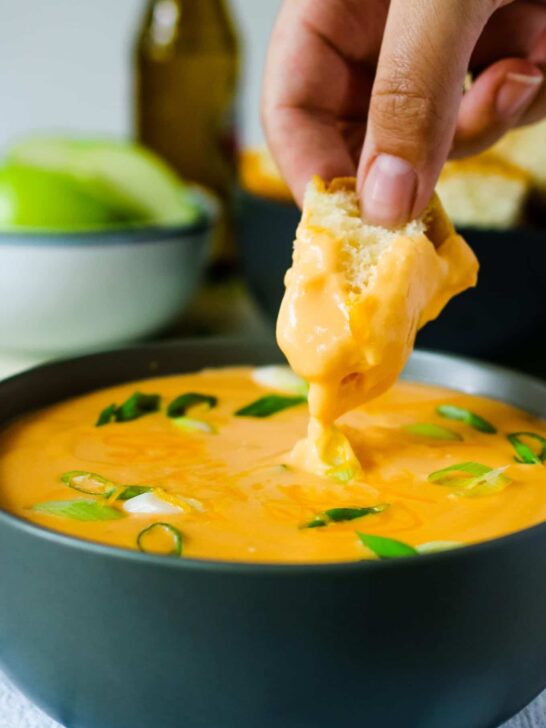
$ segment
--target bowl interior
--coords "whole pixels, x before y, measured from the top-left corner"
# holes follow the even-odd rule
[[[0,428],[19,416],[62,400],[98,389],[133,380],[194,371],[207,367],[234,365],[259,365],[283,362],[284,358],[274,343],[269,340],[254,342],[246,340],[192,340],[137,346],[63,360],[40,366],[0,382]],[[406,379],[443,386],[473,394],[483,395],[512,404],[538,416],[546,417],[546,384],[531,377],[498,367],[448,355],[425,351],[415,351],[402,375]],[[22,520],[0,510],[0,518],[37,536],[62,542],[66,545],[123,559],[152,561],[159,565],[180,568],[247,570],[253,571],[320,570],[367,568],[387,568],[395,562],[353,562],[329,564],[253,564],[222,562],[200,559],[171,560],[76,539]],[[491,543],[520,536],[522,531],[493,540],[469,546],[463,550],[488,548]],[[426,555],[427,559],[452,558],[456,551]],[[528,532],[546,528],[544,523],[524,531]]]

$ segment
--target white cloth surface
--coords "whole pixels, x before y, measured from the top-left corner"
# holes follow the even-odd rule
[[[59,724],[46,717],[43,713],[36,708],[10,684],[0,672],[0,728],[61,728]],[[500,728],[546,728],[546,690],[523,711]]]
[[[21,693],[12,686],[0,671],[0,728],[59,728],[60,725],[48,718],[28,701]]]

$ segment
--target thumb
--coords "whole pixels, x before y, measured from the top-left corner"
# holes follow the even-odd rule
[[[419,215],[427,205],[442,166],[448,156],[455,130],[465,75],[473,49],[494,7],[494,3],[481,0],[392,0],[383,39],[370,104],[367,132],[358,173],[358,180],[364,217],[375,224],[394,226]]]

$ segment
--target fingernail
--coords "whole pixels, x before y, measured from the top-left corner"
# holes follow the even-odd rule
[[[497,93],[496,102],[496,106],[499,116],[509,118],[517,115],[525,109],[531,102],[536,95],[545,78],[537,70],[537,74],[529,75],[525,74],[511,73],[507,74],[504,82]]]
[[[398,157],[387,154],[379,154],[372,163],[363,185],[362,200],[364,218],[373,223],[386,226],[393,226],[407,220],[411,213],[417,189],[417,174],[411,165],[406,161]]]

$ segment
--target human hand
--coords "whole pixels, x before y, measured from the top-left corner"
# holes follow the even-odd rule
[[[510,128],[534,122],[546,116],[546,86],[540,64],[546,64],[546,2],[536,0],[302,0],[285,0],[274,28],[268,56],[262,104],[262,119],[271,149],[297,201],[301,203],[305,185],[314,173],[326,178],[357,175],[364,217],[374,223],[392,226],[419,215],[427,205],[446,157],[474,154],[490,146]],[[470,89],[463,95],[464,80],[468,69],[478,73]]]

